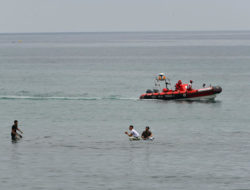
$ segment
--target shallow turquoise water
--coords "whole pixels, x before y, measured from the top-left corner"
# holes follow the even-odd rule
[[[250,166],[249,162],[250,152],[249,104],[250,58],[250,32],[173,32],[169,33],[90,33],[68,34],[0,34],[0,98],[1,144],[0,151],[4,154],[0,158],[0,185],[4,189],[153,189],[245,189],[249,188]],[[160,72],[167,72],[172,81],[172,87],[179,78],[186,82],[192,79],[196,88],[200,87],[203,83],[223,86],[223,92],[217,97],[215,102],[147,101],[137,99],[147,89],[153,87],[154,75]],[[124,133],[131,123],[141,133],[146,125],[150,126],[155,137],[154,142],[129,142]],[[24,139],[12,145],[10,138],[10,129],[14,119],[19,119],[20,127],[24,132]]]

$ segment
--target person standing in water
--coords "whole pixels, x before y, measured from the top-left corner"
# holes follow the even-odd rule
[[[126,130],[125,134],[132,138],[139,139],[139,134],[134,128],[132,124],[131,126],[130,124],[129,129],[131,131],[129,134]]]
[[[148,129],[150,129],[148,125],[145,129],[145,132],[144,130],[141,136],[141,137],[143,140],[152,139],[152,132]]]
[[[18,127],[18,122],[19,121],[15,120],[13,126],[12,124],[11,136],[12,140],[17,140],[17,138],[22,138],[22,136],[16,132],[19,131],[22,135],[23,133]]]

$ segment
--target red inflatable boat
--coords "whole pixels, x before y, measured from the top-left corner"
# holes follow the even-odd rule
[[[156,86],[160,87],[159,82],[161,81],[165,81],[166,87],[161,90],[157,89],[153,89],[153,90],[148,89],[145,93],[140,96],[140,99],[150,99],[171,100],[214,100],[217,94],[221,93],[223,89],[219,86],[213,86],[205,87],[205,84],[203,84],[203,88],[199,89],[193,89],[192,87],[192,83],[191,79],[189,84],[184,84],[179,80],[177,84],[175,86],[175,90],[172,90],[168,89],[168,84],[169,86],[170,82],[166,82],[171,80],[167,79],[163,73],[160,73],[157,78],[156,81],[155,86]]]

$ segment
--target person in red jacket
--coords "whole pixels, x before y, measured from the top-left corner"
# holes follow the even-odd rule
[[[175,84],[176,91],[181,89],[182,83],[182,81],[180,79],[177,84],[176,82],[176,86]]]

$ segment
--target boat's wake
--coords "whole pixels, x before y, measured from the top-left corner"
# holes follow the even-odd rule
[[[106,100],[138,100],[138,98],[134,98],[118,97],[114,96],[102,97],[64,97],[58,96],[60,97],[52,96],[48,97],[44,96],[14,96],[8,95],[10,96],[0,96],[0,100],[66,100],[76,100],[81,101],[79,100],[85,101],[89,101]]]

